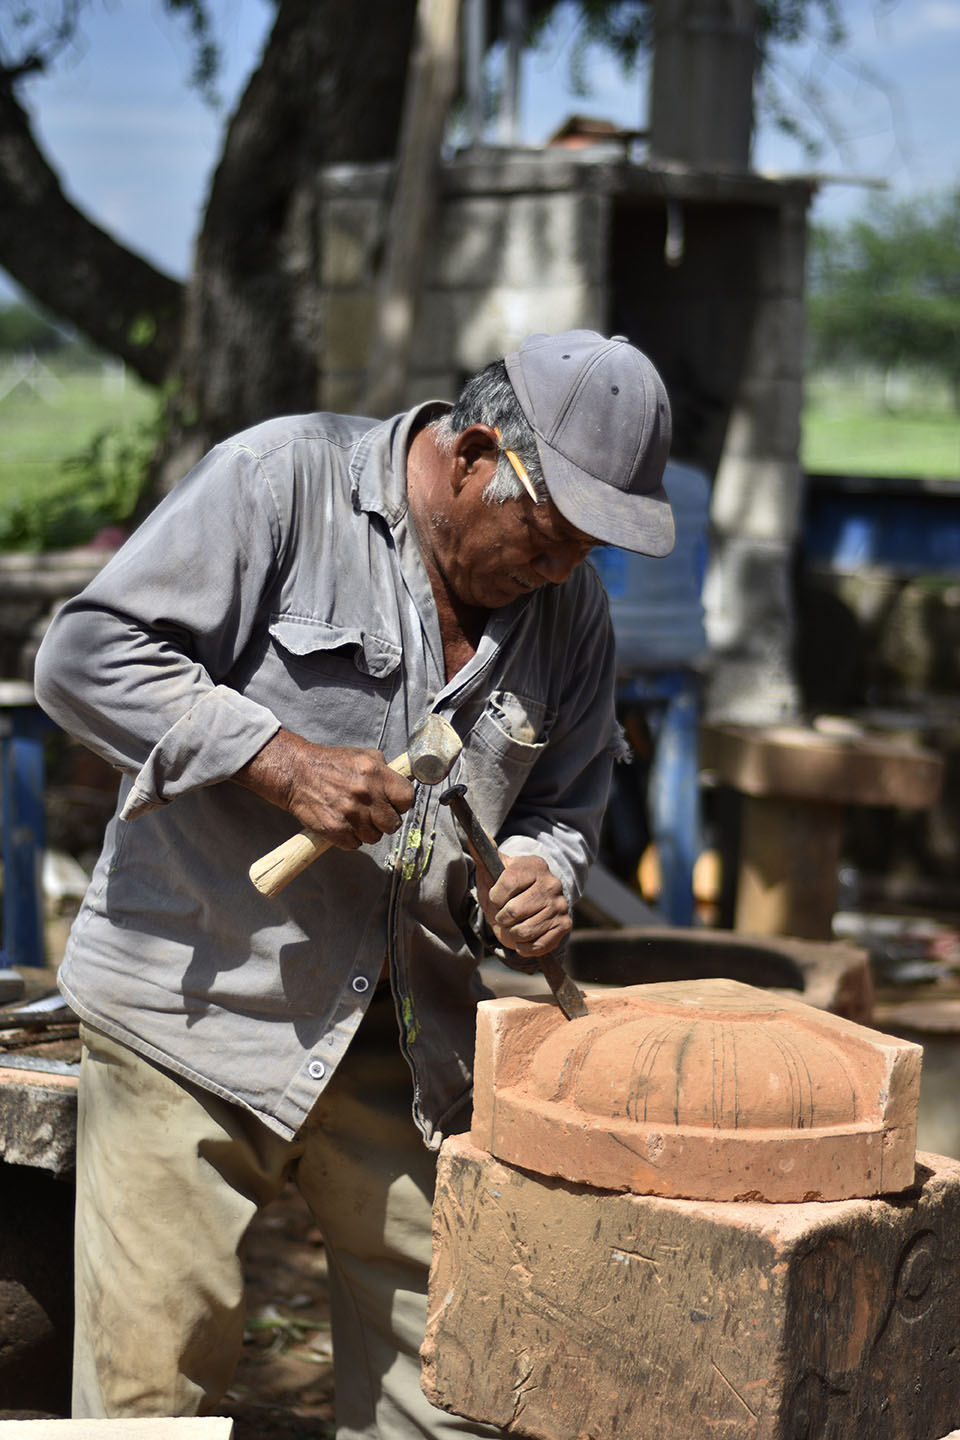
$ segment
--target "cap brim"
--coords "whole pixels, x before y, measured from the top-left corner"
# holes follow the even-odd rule
[[[645,494],[625,493],[582,470],[536,437],[545,481],[550,498],[567,521],[599,541],[634,552],[659,558],[668,555],[675,546],[675,530],[673,516],[666,490],[662,484]]]

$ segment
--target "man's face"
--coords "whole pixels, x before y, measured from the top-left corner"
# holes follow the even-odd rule
[[[489,504],[481,498],[486,479],[477,474],[468,480],[451,510],[430,517],[434,556],[450,588],[463,604],[494,610],[543,585],[562,583],[598,542],[566,521],[549,499],[536,504],[528,497]]]

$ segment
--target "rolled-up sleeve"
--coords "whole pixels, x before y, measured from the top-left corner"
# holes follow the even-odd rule
[[[264,596],[274,579],[284,538],[280,504],[257,456],[233,441],[212,451],[161,504],[83,592],[63,606],[52,621],[36,658],[35,691],[39,704],[65,730],[133,779],[124,814],[127,819],[166,803],[187,792],[232,776],[277,732],[280,722],[269,709],[223,684],[254,631]]]

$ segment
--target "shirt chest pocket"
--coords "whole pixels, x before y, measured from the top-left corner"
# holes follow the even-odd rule
[[[469,767],[472,773],[472,783],[487,794],[491,809],[502,811],[514,801],[530,771],[547,747],[547,738],[553,718],[543,700],[513,693],[509,690],[497,690],[489,698],[469,737]]]
[[[310,726],[301,732],[322,742],[379,747],[386,721],[388,709],[400,680],[401,647],[393,641],[357,626],[339,626],[319,621],[278,617],[268,625],[273,661],[283,671],[283,690],[301,723]],[[278,714],[283,723],[291,724]]]

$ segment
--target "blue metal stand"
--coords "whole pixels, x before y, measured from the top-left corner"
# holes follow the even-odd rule
[[[696,672],[679,670],[635,675],[618,686],[617,697],[620,704],[640,704],[645,709],[654,746],[648,791],[650,829],[660,862],[661,894],[657,908],[670,925],[691,926],[694,918],[693,869],[700,842],[699,764],[700,680]]]
[[[3,897],[3,949],[0,953],[0,966],[19,965],[41,966],[45,965],[42,876],[44,845],[44,737],[55,727],[34,702],[30,685],[18,682],[0,683],[0,815],[2,819]]]

